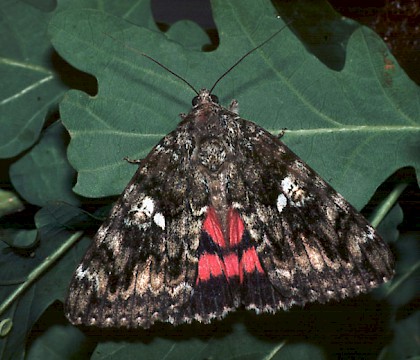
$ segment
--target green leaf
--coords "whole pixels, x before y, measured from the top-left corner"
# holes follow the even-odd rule
[[[290,30],[286,29],[268,44],[254,53],[224,78],[216,90],[222,103],[227,104],[233,98],[238,98],[242,117],[255,121],[275,134],[287,127],[284,137],[286,144],[325,178],[357,208],[364,206],[379,184],[399,168],[405,166],[420,166],[416,150],[419,139],[419,89],[404,73],[378,36],[367,28],[359,27],[349,38],[345,68],[339,72],[328,69],[306,50]],[[210,85],[242,55],[262,42],[284,24],[274,16],[270,3],[262,0],[241,2],[216,0],[212,2],[221,45],[215,51],[207,53],[192,50],[170,41],[163,35],[140,27],[100,12],[71,10],[59,14],[51,20],[50,32],[54,46],[64,58],[80,69],[96,75],[100,90],[95,98],[77,91],[69,92],[60,107],[63,122],[70,134],[69,159],[78,172],[78,180],[74,189],[79,194],[90,197],[106,196],[120,193],[136,169],[122,160],[126,156],[133,158],[144,158],[152,147],[177,124],[177,114],[188,111],[189,102],[193,95],[188,87],[170,74],[129,48],[134,48],[151,56],[199,88]],[[391,72],[385,65],[390,61],[394,66]]]
[[[10,318],[13,323],[13,327],[6,337],[0,339],[0,350],[1,358],[8,359],[21,359],[24,355],[26,338],[31,328],[37,320],[52,303],[57,300],[63,301],[72,274],[90,242],[88,238],[80,240],[62,257],[46,272],[38,278],[34,282],[18,300],[14,302],[2,316],[2,318]],[[4,243],[0,243],[1,251],[0,272],[2,276],[2,284],[0,284],[0,300],[2,304],[10,295],[15,288],[9,284],[24,282],[29,274],[44,263],[50,261],[49,256],[72,235],[67,228],[74,218],[80,215],[80,210],[71,212],[72,207],[66,206],[40,209],[36,217],[37,227],[41,238],[40,246],[33,252],[33,256],[27,257],[8,250]]]
[[[43,206],[52,201],[63,201],[75,205],[79,205],[79,200],[72,191],[72,185],[76,174],[74,170],[70,165],[66,157],[66,131],[59,121],[49,127],[43,134],[39,143],[32,148],[29,152],[11,166],[10,171],[10,177],[13,185],[23,198],[30,203]]]
[[[18,197],[12,192],[3,190],[0,189],[0,217],[17,212],[21,211],[24,207],[22,203]]]
[[[74,9],[100,8],[101,10],[121,16],[134,24],[140,24],[152,30],[158,30],[152,16],[149,1],[141,0],[134,3],[130,0],[100,3],[93,0],[60,1],[58,8],[53,9],[54,6],[44,6],[39,1],[29,5],[24,1],[8,0],[1,3],[0,34],[0,77],[4,80],[0,92],[0,125],[2,129],[0,136],[0,158],[13,157],[31,146],[37,139],[47,116],[52,111],[56,110],[57,103],[67,88],[66,84],[60,79],[62,74],[58,74],[52,61],[54,57],[53,50],[47,36],[47,25],[54,12],[58,12],[70,6]]]
[[[54,325],[35,340],[28,352],[25,360],[31,360],[46,359],[50,360],[75,359],[87,359],[88,357],[84,347],[86,342],[86,338],[81,330],[73,326]]]
[[[4,319],[0,321],[0,337],[4,337],[8,335],[8,334],[11,330],[13,326],[13,321],[12,323],[11,319]]]
[[[0,6],[2,14],[0,21],[0,74],[3,83],[0,89],[0,125],[2,130],[0,134],[0,158],[13,157],[33,144],[38,137],[45,119],[51,108],[57,101],[66,88],[53,71],[51,64],[52,47],[47,40],[47,25],[51,15],[26,4],[22,1],[8,0],[2,2]]]
[[[294,343],[287,345],[282,349],[278,349],[280,350],[275,353],[270,353],[267,357],[261,359],[280,360],[292,360],[296,359],[303,360],[319,360],[328,359],[324,353],[320,348],[313,344],[307,343]]]
[[[397,227],[403,222],[403,212],[399,204],[396,204],[389,212],[384,219],[380,224],[377,229],[378,232],[387,243],[393,243],[398,241],[396,240],[400,237],[400,233]]]
[[[70,1],[60,1],[58,10],[63,11],[68,8],[75,9],[96,9],[102,12],[115,15],[130,22],[130,23],[145,27],[151,30],[158,31],[151,9],[150,0],[127,0],[111,1],[99,2],[96,0],[74,0]]]
[[[138,342],[133,343],[121,341],[115,342],[110,341],[101,343],[97,347],[92,357],[95,360],[105,359],[109,360],[114,359],[137,359],[140,353],[146,359],[187,359],[191,360],[200,359],[224,359],[228,360],[239,359],[268,359],[272,360],[277,359],[325,359],[322,350],[315,346],[305,343],[300,343],[289,345],[283,340],[276,340],[274,336],[269,342],[267,339],[259,339],[249,333],[243,324],[235,324],[230,333],[223,333],[217,329],[214,330],[213,335],[208,338],[195,338],[183,339],[181,336],[186,334],[182,330],[178,334],[178,340],[157,337],[149,342]]]
[[[72,184],[75,177],[75,172],[68,162],[66,155],[66,150],[65,146],[66,138],[66,131],[59,121],[49,127],[43,134],[39,143],[35,146],[25,155],[11,166],[10,171],[10,176],[12,183],[22,197],[30,203],[43,206],[52,201],[63,201],[75,205],[80,204],[76,196],[72,191]]]
[[[178,42],[186,48],[193,50],[201,50],[204,45],[210,44],[210,40],[208,36],[204,30],[198,25],[192,21],[185,20],[183,21],[179,21],[170,27],[170,28],[165,34],[169,40],[172,40]],[[185,36],[185,34],[191,34],[187,39]]]
[[[37,230],[19,230],[15,231],[11,230],[9,231],[5,230],[1,230],[0,233],[2,240],[10,246],[10,247],[22,249],[28,249],[34,247],[37,241]],[[5,235],[8,233],[9,236]]]
[[[420,311],[416,311],[410,316],[405,319],[398,321],[394,326],[395,335],[390,345],[381,353],[380,360],[391,360],[416,359],[420,358],[420,349],[418,337],[420,333]]]
[[[398,244],[397,240],[400,236],[400,231],[399,233],[398,226],[403,222],[403,213],[401,208],[399,204],[396,204],[389,212],[379,225],[377,231],[388,244],[392,244],[393,243]],[[395,276],[391,281],[388,282],[373,290],[372,293],[376,299],[387,299],[389,295],[392,288],[397,280]]]
[[[420,237],[418,233],[412,232],[404,235],[399,241],[394,244],[397,252],[397,256],[396,273],[393,280],[385,286],[383,296],[386,297],[389,302],[396,307],[404,305],[416,298],[420,295],[420,289],[419,285],[420,281]]]

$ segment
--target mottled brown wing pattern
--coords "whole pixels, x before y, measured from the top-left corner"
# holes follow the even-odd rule
[[[349,203],[278,139],[260,127],[248,121],[240,120],[242,135],[239,140],[239,146],[245,169],[240,175],[246,201],[233,197],[231,202],[239,204],[238,209],[249,232],[264,269],[276,292],[275,300],[259,310],[272,311],[278,308],[286,309],[295,304],[302,304],[313,301],[325,302],[331,299],[339,299],[368,291],[391,278],[393,274],[393,256],[386,244],[360,213],[355,210]]]
[[[113,208],[106,222],[102,225],[94,238],[93,243],[76,271],[70,286],[65,308],[66,314],[72,323],[105,327],[148,327],[156,321],[182,322],[191,317],[190,301],[196,276],[197,259],[191,256],[197,249],[204,214],[194,213],[194,205],[207,201],[204,192],[202,199],[196,199],[195,204],[190,204],[187,194],[195,184],[194,171],[190,164],[189,159],[191,150],[188,145],[191,139],[182,139],[183,147],[173,149],[168,145],[180,140],[176,138],[186,134],[181,131],[177,131],[166,136],[140,165],[136,173]]]
[[[230,110],[221,107],[214,96],[203,88],[193,102],[193,108],[176,129],[162,140],[141,163],[138,170],[94,238],[93,243],[73,276],[65,309],[71,323],[106,327],[148,327],[157,321],[175,324],[196,320],[206,322],[222,317],[242,304],[249,309],[272,312],[313,301],[323,302],[366,292],[392,277],[393,257],[385,243],[361,215],[277,138],[255,124],[237,116],[237,103],[233,102]]]

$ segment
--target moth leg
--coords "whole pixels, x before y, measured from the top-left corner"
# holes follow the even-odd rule
[[[131,164],[138,164],[136,165],[140,164],[143,160],[144,159],[131,159],[127,157],[124,157],[124,160]]]
[[[180,113],[179,115],[182,121],[183,120],[187,117],[188,114],[184,113]]]
[[[281,139],[284,135],[287,129],[288,128],[283,128],[277,136],[278,139]]]
[[[232,100],[230,104],[228,110],[236,114],[239,114],[239,105],[237,101],[237,100],[233,99],[235,100]]]

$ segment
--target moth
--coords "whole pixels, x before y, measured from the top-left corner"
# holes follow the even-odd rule
[[[195,320],[206,323],[223,317],[240,306],[260,312],[272,312],[315,301],[323,303],[332,299],[341,299],[369,291],[392,277],[394,260],[390,250],[371,225],[350,204],[275,136],[253,122],[241,118],[238,114],[238,104],[234,99],[228,108],[221,106],[212,91],[220,79],[248,55],[269,41],[277,33],[237,61],[209,90],[196,91],[190,84],[155,60],[150,59],[187,83],[196,93],[190,112],[184,116],[176,129],[164,137],[139,164],[138,169],[94,238],[92,244],[74,274],[65,305],[65,313],[71,323],[104,327],[147,328],[156,322],[167,322],[175,325]]]

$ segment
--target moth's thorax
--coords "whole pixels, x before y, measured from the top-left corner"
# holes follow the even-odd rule
[[[221,172],[230,162],[239,134],[238,116],[220,105],[213,100],[216,98],[205,89],[200,91],[200,95],[195,98],[193,108],[186,118],[190,133],[194,140],[194,149],[192,159],[206,173],[210,176],[215,176]]]
[[[203,177],[209,195],[208,199],[218,218],[222,228],[226,240],[228,241],[227,228],[228,202],[226,197],[227,191],[226,185],[229,174],[234,163],[233,158],[239,133],[238,116],[232,112],[218,104],[217,98],[206,89],[202,89],[199,94],[193,101],[193,108],[186,118],[190,132],[194,140],[194,148],[191,159],[192,163],[198,168]]]

